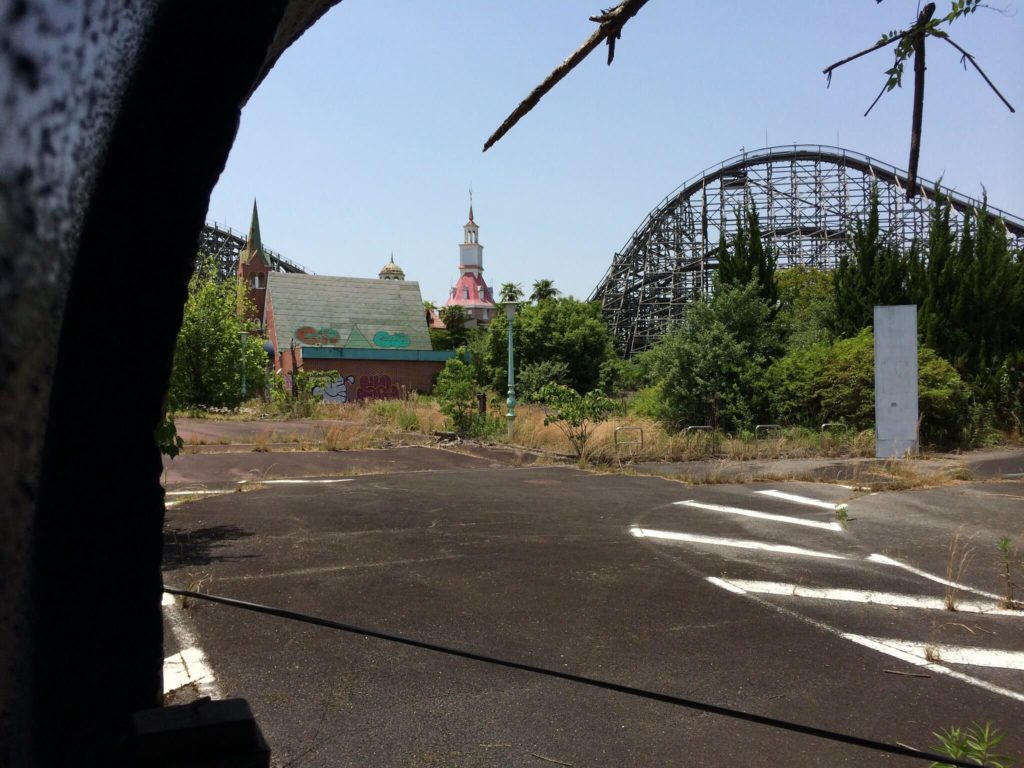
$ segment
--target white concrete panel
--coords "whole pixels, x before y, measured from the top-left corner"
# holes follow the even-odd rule
[[[893,306],[875,306],[874,311],[875,396],[876,424],[876,458],[903,457],[906,453],[916,454],[918,450],[918,376],[917,353],[917,305],[897,305]]]

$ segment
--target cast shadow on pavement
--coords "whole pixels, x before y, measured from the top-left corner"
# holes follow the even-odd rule
[[[165,527],[163,535],[163,567],[168,570],[182,567],[208,565],[214,562],[236,560],[254,557],[254,555],[233,555],[219,552],[232,542],[252,536],[251,532],[234,525],[217,525],[193,530]]]

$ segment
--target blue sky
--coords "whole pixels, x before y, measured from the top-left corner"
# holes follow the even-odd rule
[[[681,182],[743,149],[794,143],[836,144],[906,168],[911,111],[911,87],[887,94],[867,118],[862,116],[884,81],[892,53],[880,51],[839,69],[827,90],[822,68],[876,41],[882,32],[907,26],[919,6],[910,0],[703,0],[651,0],[625,28],[612,67],[606,67],[603,47],[568,76],[496,146],[482,154],[483,142],[520,100],[591,33],[598,0],[343,0],[287,51],[245,107],[237,140],[211,200],[208,218],[245,231],[254,197],[258,199],[263,243],[320,274],[374,277],[393,252],[410,280],[419,281],[424,298],[442,302],[455,278],[471,183],[489,285],[549,278],[564,292],[585,298],[643,217]],[[977,196],[983,183],[993,205],[1024,216],[1024,21],[1017,1],[1004,0],[1004,12],[981,11],[953,26],[953,37],[975,56],[1019,113],[1012,116],[974,71],[964,71],[953,48],[930,42],[920,175]],[[939,14],[948,10],[949,0],[938,0]]]

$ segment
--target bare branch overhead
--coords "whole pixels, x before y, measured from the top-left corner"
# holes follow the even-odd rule
[[[623,0],[619,5],[605,10],[599,15],[590,17],[590,20],[599,24],[598,29],[575,51],[548,75],[516,108],[487,140],[483,148],[485,152],[498,141],[550,91],[558,82],[581,62],[604,40],[608,46],[608,62],[609,66],[614,58],[615,41],[621,37],[622,26],[646,4],[647,0]]]

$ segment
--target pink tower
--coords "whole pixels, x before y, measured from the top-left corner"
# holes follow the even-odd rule
[[[460,246],[459,278],[446,301],[444,306],[461,305],[476,324],[487,325],[497,312],[492,291],[487,285],[483,276],[483,247],[479,242],[477,225],[474,220],[472,202],[469,209],[469,220],[464,226],[464,241]]]

